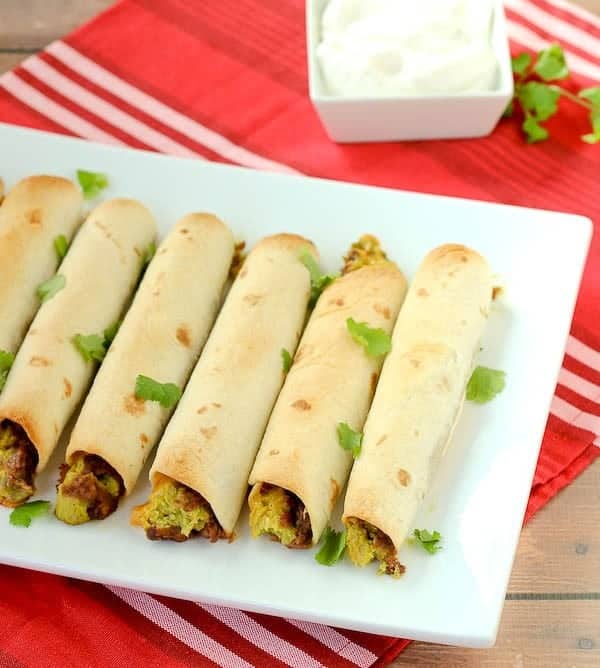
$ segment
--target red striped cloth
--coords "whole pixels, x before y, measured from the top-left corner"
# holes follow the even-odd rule
[[[525,146],[515,122],[502,122],[490,138],[468,141],[341,146],[327,140],[307,97],[302,0],[161,0],[124,0],[97,19],[0,78],[0,120],[90,139],[264,169],[292,171],[343,180],[581,213],[600,222],[600,149],[580,143],[579,136],[588,130],[583,113],[568,102],[561,103],[561,118],[550,121],[552,140],[535,146]],[[185,602],[0,566],[0,666],[8,666],[224,666],[385,666],[407,645],[406,641]],[[597,324],[600,314],[600,240],[595,234],[532,489],[527,519],[600,455],[600,335]],[[575,85],[584,86],[600,80],[600,19],[561,0],[506,0],[509,29],[514,51],[539,49],[549,41],[559,41],[566,47]]]

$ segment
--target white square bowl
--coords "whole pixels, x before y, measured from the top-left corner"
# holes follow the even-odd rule
[[[494,0],[492,44],[498,59],[498,79],[496,89],[489,91],[472,93],[413,96],[401,95],[390,97],[341,97],[329,93],[322,78],[317,55],[317,47],[320,42],[320,29],[321,17],[328,0],[306,0],[306,22],[309,89],[310,97],[328,134],[333,141],[341,143],[481,137],[490,134],[496,125],[513,95],[513,80],[506,23],[502,0]]]

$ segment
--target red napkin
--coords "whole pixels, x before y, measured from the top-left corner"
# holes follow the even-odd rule
[[[578,136],[588,131],[583,113],[569,102],[561,102],[560,119],[550,121],[551,141],[526,147],[515,121],[503,121],[490,138],[467,141],[341,146],[329,142],[307,98],[303,0],[161,0],[124,0],[79,30],[0,78],[0,120],[90,139],[268,169],[292,171],[350,181],[580,213],[600,222],[600,147],[583,144]],[[112,666],[135,665],[170,667],[189,665],[251,666],[384,666],[402,651],[407,641],[186,602],[0,566],[0,666]],[[597,324],[600,314],[600,242],[595,234],[535,476],[526,520],[600,455],[600,337]],[[566,47],[575,86],[587,86],[600,79],[600,19],[561,0],[507,0],[510,37],[515,51],[540,49],[550,41],[559,41]]]

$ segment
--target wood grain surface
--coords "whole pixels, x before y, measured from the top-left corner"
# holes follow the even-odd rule
[[[461,668],[565,668],[596,668],[600,666],[600,461],[596,463],[538,514],[522,532],[496,646],[487,650],[470,650],[415,642],[393,662],[393,666]],[[74,28],[111,4],[113,0],[0,0],[0,73],[15,66],[23,59]],[[600,14],[600,0],[578,0],[578,4]]]

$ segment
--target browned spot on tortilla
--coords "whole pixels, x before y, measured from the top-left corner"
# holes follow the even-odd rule
[[[221,408],[222,406],[223,405],[217,402],[212,402],[212,406],[216,408]]]
[[[66,377],[64,379],[63,377],[64,391],[64,398],[67,398],[71,396],[72,392],[72,385]]]
[[[238,276],[239,279],[243,278],[247,276],[248,271],[247,267],[244,267],[241,271]]]
[[[180,231],[181,234],[184,235],[188,234],[189,232],[190,231],[186,228],[182,228]]]
[[[311,404],[305,400],[303,399],[299,399],[290,405],[299,410],[307,411],[311,409]]]
[[[411,358],[410,359],[410,364],[415,368],[419,368],[421,365],[421,361],[417,359]]]
[[[426,297],[429,296],[429,292],[424,288],[419,288],[417,292],[417,295],[422,297]]]
[[[95,223],[97,227],[101,230],[107,239],[112,239],[112,235],[110,231],[101,221],[97,220],[96,219]]]
[[[33,209],[27,212],[26,216],[28,221],[32,225],[40,225],[42,221],[42,210],[38,208],[37,209]]]
[[[212,439],[216,433],[217,431],[217,427],[218,426],[214,425],[213,426],[205,428],[201,428],[200,431],[203,436],[208,440]]]
[[[201,406],[198,410],[197,408],[197,414],[202,414],[206,412],[207,408],[207,406],[203,405],[205,406]]]
[[[391,317],[391,313],[389,307],[379,304],[375,304],[373,308],[374,308],[375,312],[376,312],[384,317],[384,319],[389,320]]]
[[[244,296],[243,300],[253,306],[257,305],[263,298],[263,295],[253,294],[248,294]]]
[[[400,468],[398,471],[397,476],[400,483],[403,487],[407,487],[410,483],[411,479],[409,472],[404,469]]]
[[[333,298],[329,300],[328,304],[331,305],[336,305],[340,307],[344,306],[345,302],[342,296],[337,298]]]
[[[503,290],[504,289],[500,286],[494,286],[492,289],[492,300],[494,300],[502,294]]]
[[[460,261],[463,263],[467,263],[468,261],[468,259],[466,255],[462,255],[460,258]]]
[[[271,456],[278,455],[280,451],[277,449],[271,449],[268,454]]]
[[[381,436],[376,443],[376,446],[380,445],[387,439],[388,435],[386,434],[385,434]]]
[[[375,392],[377,384],[378,379],[378,375],[375,371],[371,374],[370,381],[370,387],[372,396]]]
[[[145,413],[145,404],[144,400],[138,399],[134,394],[127,396],[124,401],[124,407],[127,413],[131,415],[137,416],[141,415]]]
[[[330,478],[330,507],[333,509],[339,494],[339,486],[337,482],[334,478]]]
[[[145,433],[141,433],[140,436],[139,435],[141,445],[144,446],[148,444],[149,442],[149,438]]]
[[[190,347],[191,343],[190,334],[188,328],[185,326],[179,326],[176,331],[176,335],[177,341],[185,347]]]
[[[46,367],[51,365],[52,363],[47,359],[43,357],[39,356],[32,356],[29,363],[31,366],[38,367]]]

